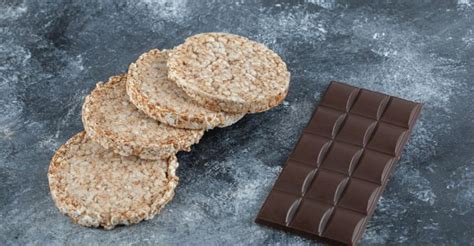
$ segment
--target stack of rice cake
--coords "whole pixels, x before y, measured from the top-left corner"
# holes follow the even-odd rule
[[[106,83],[99,82],[94,90],[85,99],[82,110],[82,119],[85,131],[78,133],[65,143],[53,156],[48,173],[51,194],[59,210],[80,225],[110,229],[118,225],[127,225],[153,218],[173,198],[178,179],[175,172],[179,165],[175,154],[179,151],[190,151],[191,145],[198,143],[204,132],[216,127],[224,127],[234,124],[246,114],[266,111],[280,104],[287,94],[290,78],[286,65],[279,56],[262,44],[237,35],[222,33],[204,33],[187,38],[184,43],[171,50],[152,50],[141,55],[129,68],[128,73],[111,77]]]

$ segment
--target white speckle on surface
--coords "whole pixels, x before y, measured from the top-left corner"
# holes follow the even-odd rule
[[[318,27],[317,28],[321,33],[326,34],[328,31],[324,28],[322,24],[318,24]]]
[[[305,2],[318,5],[319,6],[326,9],[334,9],[336,6],[336,0],[305,0]]]
[[[381,245],[386,244],[387,241],[389,236],[387,232],[385,230],[381,231],[372,230],[368,229],[364,234],[364,240],[372,244]]]
[[[0,8],[0,20],[15,20],[22,16],[23,14],[27,12],[27,8],[23,1],[20,5],[7,7]]]
[[[387,57],[390,56],[398,54],[396,50],[392,50],[388,48],[381,48],[377,49],[371,49],[371,51],[381,56]]]
[[[436,150],[439,143],[437,141],[434,136],[433,132],[443,130],[443,124],[438,127],[434,127],[420,120],[417,123],[412,133],[412,136],[409,141],[405,149],[405,154],[402,159],[403,163],[414,165],[418,164],[418,160],[425,160],[431,156],[436,154]]]
[[[71,58],[69,65],[73,70],[82,71],[84,70],[84,67],[82,61],[82,57],[81,55],[77,55],[75,58]]]
[[[73,97],[71,101],[66,102],[66,106],[68,107],[66,113],[62,115],[59,119],[58,123],[55,128],[56,128],[56,131],[54,137],[56,139],[60,137],[60,134],[62,130],[67,128],[71,121],[72,120],[77,118],[76,116],[77,112],[80,112],[85,97],[88,93],[89,90],[85,89],[86,90],[80,90],[75,92]],[[48,143],[50,142],[48,138]]]
[[[257,24],[260,28],[260,31],[257,36],[256,39],[271,47],[273,49],[278,53],[283,53],[289,45],[286,41],[290,40],[293,42],[316,44],[326,39],[327,31],[325,22],[319,13],[311,13],[305,10],[305,7],[301,5],[297,5],[286,11],[281,11],[271,16],[266,13],[267,9],[262,9],[256,18]]]
[[[462,40],[465,44],[467,48],[469,48],[473,46],[474,46],[474,33],[473,29],[470,29],[462,39]]]
[[[431,221],[427,223],[430,223],[422,227],[425,230],[431,230],[435,231],[439,230],[439,223],[432,222],[432,219]]]
[[[313,94],[313,99],[318,100],[321,98],[321,92],[317,91]]]
[[[457,3],[458,7],[471,7],[472,5],[472,4],[471,0],[457,0]]]
[[[435,73],[441,73],[448,74],[465,69],[458,66],[458,61],[433,55],[428,56],[424,53],[420,52],[425,44],[422,42],[414,43],[410,40],[417,40],[418,34],[408,29],[398,32],[393,32],[378,39],[372,44],[372,51],[378,55],[386,58],[380,66],[371,66],[363,67],[350,77],[347,81],[358,83],[370,84],[369,88],[412,100],[418,101],[424,103],[425,107],[434,107],[440,110],[448,110],[448,106],[455,85],[460,86],[455,80],[448,77],[437,76]],[[358,36],[363,40],[373,40],[373,33],[383,33],[389,26],[383,24],[383,20],[378,20],[377,24],[371,22],[367,23],[362,22],[354,26],[354,34]]]
[[[368,227],[365,233],[364,232],[363,240],[369,244],[379,245],[383,245],[387,243],[390,239],[391,234],[397,234],[397,242],[403,241],[407,232],[398,228],[394,227],[395,220],[402,218],[407,212],[407,207],[403,203],[396,199],[392,197],[388,198],[382,196],[378,203],[376,212],[374,215],[374,220],[377,221],[379,216],[390,218],[385,221],[381,223],[369,223]]]
[[[59,147],[62,143],[54,136],[51,136],[44,139],[40,140],[38,144],[41,149],[46,150],[50,152],[53,152],[59,148]]]
[[[401,163],[396,172],[396,176],[394,178],[398,180],[405,189],[415,198],[421,201],[428,203],[432,206],[435,202],[437,197],[432,190],[430,182],[424,177],[421,175],[420,171],[408,166]]]
[[[373,38],[374,39],[378,39],[386,35],[385,34],[384,32],[380,33],[376,33],[378,32],[374,33]]]
[[[130,4],[135,4],[139,7],[143,7],[149,10],[153,16],[149,16],[153,19],[163,19],[168,21],[180,23],[180,22],[184,21],[188,14],[187,4],[188,0],[141,0],[137,1],[130,1]]]
[[[15,132],[10,129],[3,126],[0,133],[0,138],[2,138],[4,140],[9,141],[7,140],[12,140],[12,136],[14,136]]]
[[[473,206],[474,202],[474,160],[471,160],[470,165],[465,167],[461,167],[455,170],[451,175],[451,177],[460,177],[452,180],[449,183],[450,188],[455,195],[456,193],[455,200],[457,206],[455,211],[461,215],[464,215],[472,212],[474,208]]]
[[[0,131],[0,135],[5,140],[10,140],[16,131],[15,129],[20,125],[21,119],[20,117],[23,111],[24,106],[17,96],[17,89],[16,84],[21,81],[22,73],[18,68],[24,68],[26,67],[31,56],[31,54],[21,46],[16,45],[6,42],[8,43],[0,44],[0,60],[5,61],[10,61],[0,63]],[[0,34],[4,35],[8,35],[9,30],[5,29],[0,29]]]

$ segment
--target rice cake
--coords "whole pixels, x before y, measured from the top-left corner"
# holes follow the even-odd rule
[[[212,110],[239,113],[252,113],[265,111],[281,103],[286,96],[288,91],[290,76],[285,63],[279,56],[264,45],[240,36],[226,33],[204,33],[187,38],[185,42],[170,51],[170,56],[168,60],[168,77],[172,80],[192,98],[202,105]]]
[[[127,93],[131,102],[138,108],[150,117],[161,122],[178,128],[197,129],[203,129],[207,130],[216,127],[225,127],[230,125],[242,118],[245,115],[240,113],[237,114],[213,111],[202,106],[194,101],[180,88],[172,81],[167,78],[168,74],[166,63],[168,59],[168,51],[154,49],[141,55],[136,62],[131,64],[128,71],[127,88]]]
[[[99,82],[94,90],[86,98],[82,110],[82,119],[84,127],[89,137],[103,146],[125,156],[136,155],[144,159],[156,159],[165,158],[173,155],[178,151],[182,150],[189,151],[192,144],[199,142],[204,132],[203,130],[192,130],[175,128],[159,122],[149,117],[134,106],[128,99],[126,92],[126,74],[111,77],[106,84]]]
[[[128,225],[153,218],[174,196],[174,190],[178,183],[178,177],[174,174],[178,164],[175,155],[165,160],[144,160],[134,156],[122,156],[104,148],[90,139],[85,132],[79,132],[58,149],[51,161],[48,173],[48,177],[51,194],[56,205],[62,213],[70,217],[74,222],[86,227],[102,227],[106,229],[111,229],[118,225]]]

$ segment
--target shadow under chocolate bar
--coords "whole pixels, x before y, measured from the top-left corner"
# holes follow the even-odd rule
[[[359,241],[382,193],[406,143],[421,109],[421,104],[376,92],[358,88],[339,82],[332,81],[323,98],[305,129],[256,218],[255,222],[315,239],[319,239],[333,243],[353,245]]]

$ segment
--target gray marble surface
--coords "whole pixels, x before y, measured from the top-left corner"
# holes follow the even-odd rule
[[[136,245],[221,245],[233,244],[246,245],[277,244],[306,245],[314,242],[257,225],[253,221],[262,203],[312,111],[330,80],[338,80],[424,103],[423,112],[400,162],[361,241],[361,245],[416,245],[425,244],[448,245],[474,245],[474,111],[474,3],[470,0],[446,1],[373,1],[348,1],[316,0],[283,2],[273,1],[230,1],[144,0],[108,1],[0,1],[0,245],[98,245],[113,244]],[[244,35],[264,43],[283,57],[292,73],[289,95],[284,103],[271,111],[247,116],[232,127],[209,131],[190,153],[179,153],[181,183],[177,189],[175,198],[157,218],[136,225],[108,231],[80,227],[58,212],[49,193],[47,171],[50,159],[57,148],[75,133],[82,130],[80,110],[83,99],[98,81],[126,71],[128,65],[142,53],[152,48],[172,48],[190,35],[210,31],[222,31]]]

